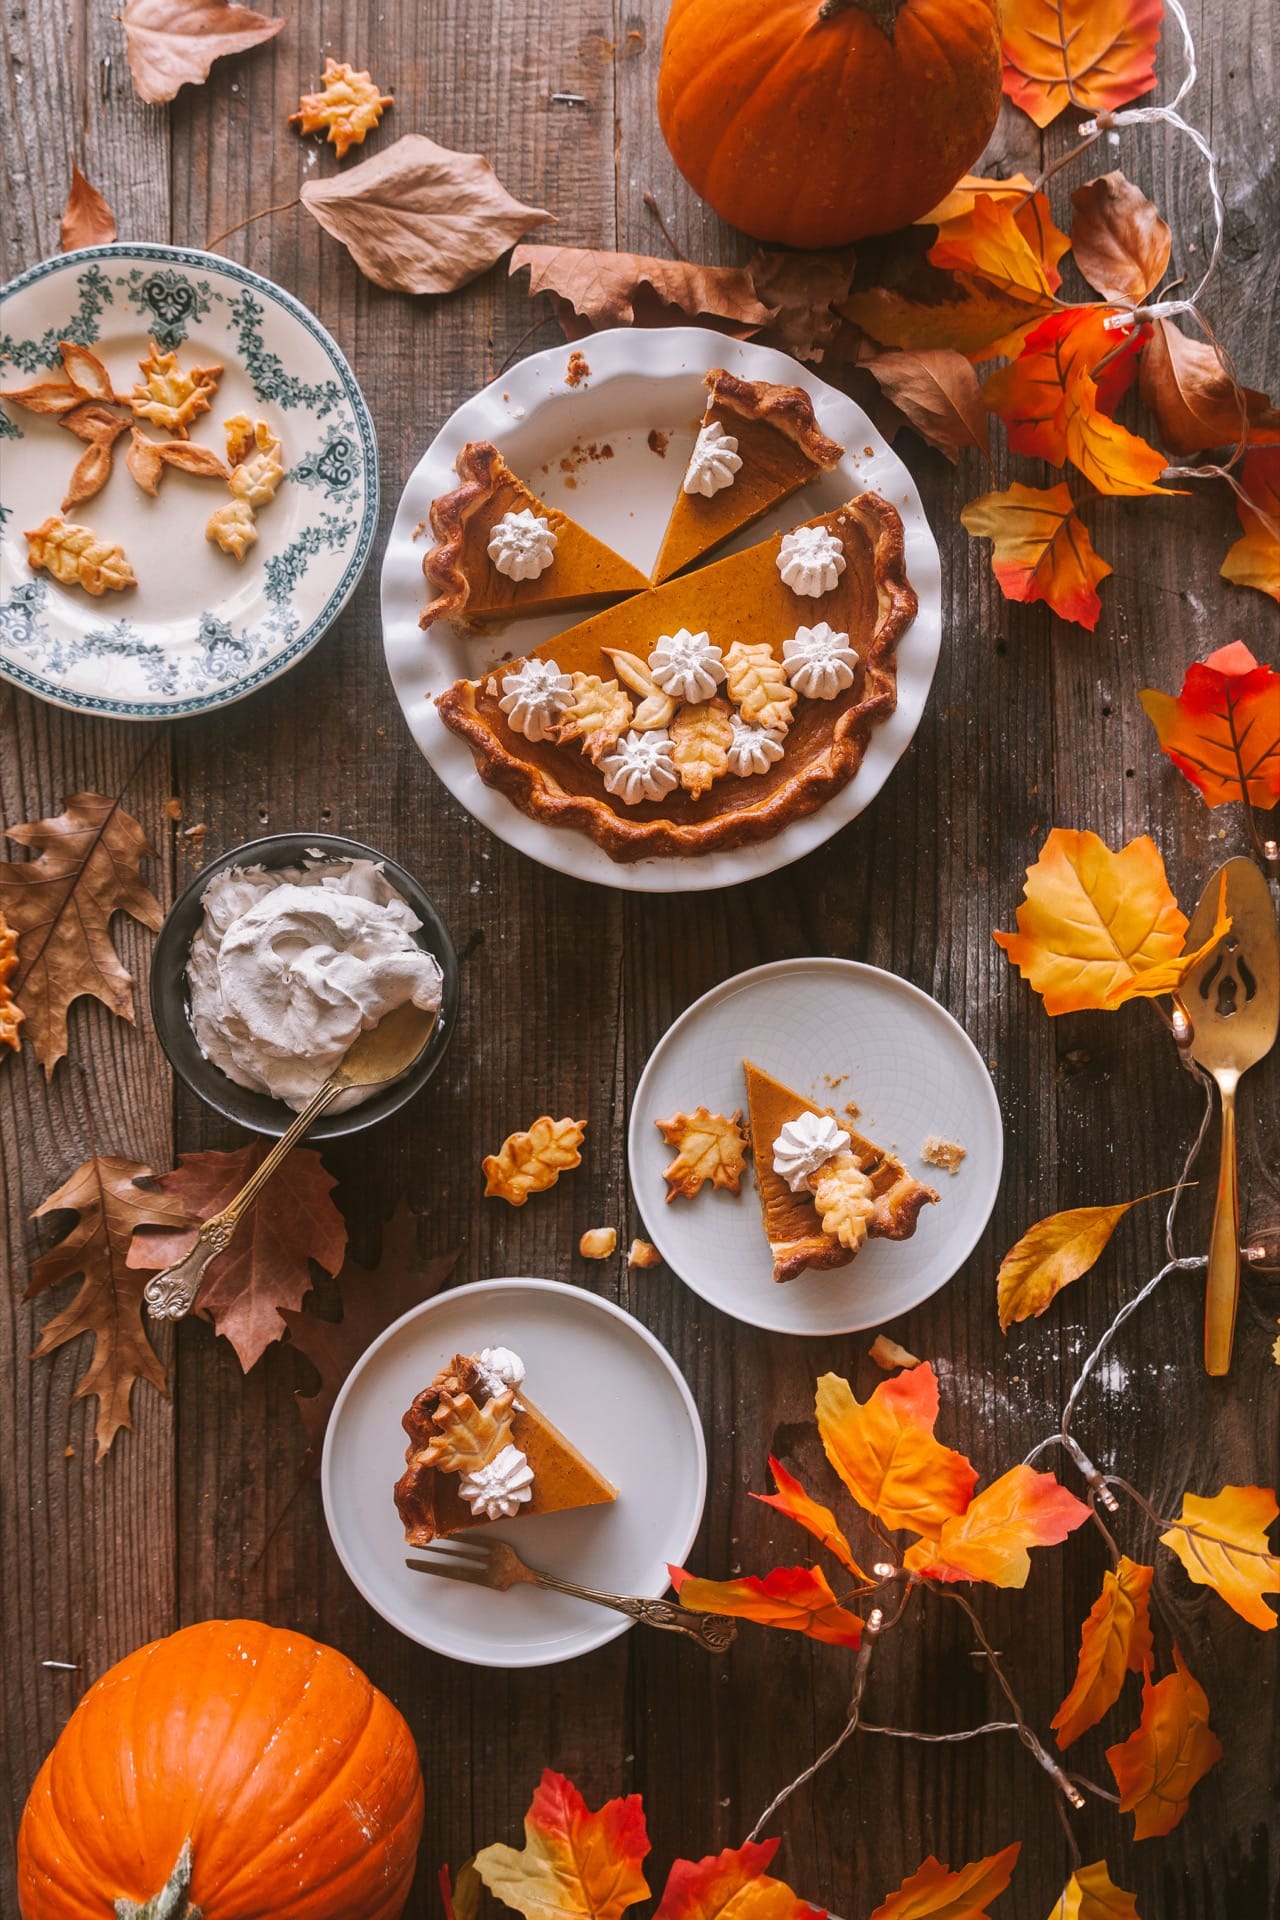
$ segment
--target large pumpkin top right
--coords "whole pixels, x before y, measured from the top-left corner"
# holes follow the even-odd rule
[[[1000,27],[994,0],[674,0],[665,34],[658,87],[660,125],[676,164],[698,193],[726,220],[759,239],[804,248],[834,247],[908,224],[933,207],[976,160],[994,128],[1001,97]]]

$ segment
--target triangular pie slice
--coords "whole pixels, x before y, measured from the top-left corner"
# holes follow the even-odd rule
[[[868,1235],[903,1241],[913,1235],[922,1206],[939,1201],[937,1191],[914,1178],[898,1158],[854,1131],[846,1119],[810,1101],[750,1061],[743,1060],[755,1174],[764,1231],[773,1256],[775,1281],[788,1282],[807,1269],[833,1269],[849,1264],[860,1249],[847,1247],[825,1230],[810,1192],[795,1192],[774,1169],[773,1145],[785,1125],[805,1115],[831,1116],[850,1139],[849,1150],[870,1183]]]
[[[495,1397],[483,1355],[457,1355],[415,1399],[401,1421],[410,1441],[406,1454],[406,1469],[395,1487],[395,1499],[409,1545],[421,1545],[484,1524],[494,1517],[509,1518],[611,1504],[618,1492],[527,1397],[522,1386]],[[463,1472],[423,1458],[450,1432],[450,1419],[460,1408],[475,1421],[482,1444],[487,1435],[493,1459],[508,1445],[519,1451],[532,1474],[527,1495],[510,1514],[500,1516],[475,1510],[462,1493]],[[486,1465],[482,1446],[474,1464]]]
[[[896,645],[916,614],[916,596],[905,575],[903,524],[892,505],[867,492],[794,530],[675,578],[592,616],[518,659],[504,662],[478,680],[460,680],[437,699],[442,719],[471,745],[481,777],[534,819],[584,831],[615,860],[696,855],[764,840],[823,804],[855,775],[874,727],[893,712],[896,702]],[[734,738],[735,719],[771,734],[767,763],[739,773],[723,760],[708,785],[677,785],[662,797],[630,799],[607,788],[604,761],[632,725],[654,723],[628,660],[646,665],[663,636],[708,636],[728,660],[733,648],[754,648],[759,667],[781,676],[786,642],[822,623],[846,639],[858,658],[851,680],[834,698],[800,698],[783,685],[776,712],[743,691],[742,677],[728,676],[695,719]],[[533,662],[572,680],[578,707],[583,687],[606,709],[597,728],[577,713],[529,736],[504,689]],[[820,529],[843,563],[832,587],[816,595],[801,594],[783,580],[784,541],[792,542],[807,529]],[[672,725],[687,725],[678,711]]]
[[[647,577],[562,511],[545,503],[514,475],[493,443],[477,442],[465,445],[454,461],[461,485],[431,503],[430,524],[435,543],[423,560],[424,575],[434,595],[420,619],[424,629],[443,617],[463,624],[484,623],[580,608],[645,589]],[[533,578],[516,579],[501,571],[488,552],[496,529],[507,515],[536,515],[555,537],[551,562]]]
[[[700,426],[699,447],[710,428],[733,443],[732,460],[719,465],[718,480],[710,494],[699,491],[695,461],[685,473],[652,573],[655,584],[668,579],[770,510],[820,474],[835,469],[845,450],[819,430],[809,396],[801,388],[743,379],[723,369],[712,369],[703,379],[710,393]],[[727,478],[734,459],[739,465]]]

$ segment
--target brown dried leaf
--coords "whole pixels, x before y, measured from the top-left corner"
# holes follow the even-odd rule
[[[985,454],[989,452],[990,422],[975,371],[965,355],[950,347],[882,352],[862,361],[887,398],[901,411],[910,425],[930,444],[942,451],[955,464],[962,448],[972,445]]]
[[[509,1389],[491,1398],[479,1408],[469,1394],[442,1395],[432,1419],[438,1435],[415,1459],[420,1466],[432,1466],[449,1473],[465,1474],[483,1466],[495,1458],[510,1441],[515,1393]]]
[[[1280,442],[1280,408],[1273,406],[1265,393],[1241,386],[1238,397],[1228,373],[1209,341],[1191,339],[1169,320],[1157,319],[1139,365],[1139,391],[1143,402],[1155,417],[1162,442],[1172,454],[1183,456],[1213,448],[1235,446],[1247,426],[1249,442],[1255,445]]]
[[[203,84],[215,60],[249,49],[277,35],[286,23],[284,18],[270,18],[226,0],[129,0],[121,17],[125,29],[127,55],[135,90],[142,100],[159,104],[173,99],[183,84]]]
[[[109,412],[105,406],[96,402],[85,402],[60,417],[59,424],[86,443],[111,445],[129,426],[129,421],[120,415]]]
[[[850,295],[856,258],[851,248],[819,252],[797,253],[764,249],[746,267],[758,299],[773,312],[773,318],[760,337],[762,344],[774,345],[802,360],[821,362],[844,324],[832,306]]]
[[[517,247],[510,266],[511,274],[530,268],[529,296],[548,292],[566,335],[572,339],[601,328],[623,325],[655,326],[682,320],[708,324],[737,337],[748,337],[774,318],[773,311],[758,299],[749,269],[699,266],[691,263],[601,250],[531,245]]]
[[[501,1197],[514,1206],[522,1206],[531,1193],[544,1191],[555,1185],[561,1173],[581,1165],[580,1147],[585,1134],[586,1121],[542,1116],[526,1131],[516,1131],[507,1137],[497,1155],[485,1156],[482,1165],[486,1178],[485,1197]]]
[[[410,134],[341,175],[304,184],[300,199],[320,225],[345,246],[361,271],[377,284],[394,291],[440,294],[462,287],[486,270],[529,229],[553,217],[545,211],[525,205],[509,194],[483,156],[452,151],[418,134]]]
[[[1083,277],[1107,300],[1136,305],[1144,301],[1164,277],[1171,255],[1171,231],[1151,201],[1119,170],[1089,180],[1073,193],[1072,253]]]
[[[61,511],[65,514],[95,496],[103,488],[112,471],[113,457],[110,442],[98,441],[88,445],[73,470],[66,494],[61,503]]]
[[[383,96],[367,71],[357,71],[347,64],[326,57],[321,91],[302,95],[298,112],[289,116],[289,124],[298,126],[303,136],[322,132],[335,149],[339,161],[351,147],[362,143],[368,131],[376,127],[385,109],[394,105],[394,96]]]
[[[80,585],[97,598],[106,590],[119,591],[137,585],[136,579],[121,547],[105,540],[86,527],[50,516],[36,529],[27,531],[29,565],[35,570],[46,570],[63,585]]]
[[[0,1046],[5,1046],[16,1053],[22,1048],[18,1030],[26,1016],[18,1006],[9,983],[18,966],[17,935],[0,911]]]
[[[44,1326],[34,1357],[52,1353],[82,1333],[94,1334],[93,1361],[77,1383],[74,1398],[97,1395],[97,1459],[104,1457],[120,1427],[131,1426],[130,1400],[134,1379],[145,1378],[162,1393],[167,1393],[165,1369],[145,1335],[142,1318],[142,1283],[127,1272],[126,1255],[132,1232],[141,1225],[166,1225],[180,1216],[180,1208],[162,1195],[135,1186],[136,1180],[150,1177],[151,1168],[122,1158],[91,1156],[35,1210],[34,1219],[64,1209],[78,1213],[78,1223],[33,1265],[25,1297],[30,1299],[54,1284],[80,1276],[82,1285],[72,1302]]]
[[[114,216],[106,200],[73,162],[70,189],[60,228],[60,248],[64,252],[111,242],[116,238],[117,230]]]
[[[654,1121],[666,1143],[677,1148],[677,1156],[663,1171],[668,1184],[667,1203],[681,1197],[694,1198],[705,1183],[737,1195],[745,1166],[746,1146],[740,1109],[730,1116],[710,1112],[705,1106],[699,1106],[692,1114],[678,1113],[667,1119]]]
[[[336,1183],[314,1150],[300,1147],[291,1152],[272,1177],[268,1194],[247,1213],[229,1249],[210,1265],[196,1298],[195,1309],[230,1340],[246,1373],[270,1344],[282,1338],[286,1330],[279,1309],[299,1306],[312,1285],[311,1260],[333,1275],[342,1267],[347,1238],[346,1224],[330,1197]],[[236,1150],[199,1152],[180,1156],[178,1168],[158,1179],[159,1190],[179,1206],[180,1226],[159,1232],[144,1228],[132,1241],[126,1258],[131,1269],[160,1270],[182,1259],[194,1244],[199,1222],[226,1207],[265,1157],[271,1142],[255,1142]]]

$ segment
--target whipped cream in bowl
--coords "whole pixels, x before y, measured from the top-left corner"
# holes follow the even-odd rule
[[[447,930],[428,895],[405,870],[373,849],[335,835],[277,835],[233,849],[205,869],[177,899],[158,938],[151,969],[151,1003],[157,1031],[175,1072],[211,1106],[253,1131],[278,1136],[339,1063],[355,1040],[395,1009],[410,1002],[436,1017],[427,1046],[404,1074],[383,1086],[350,1089],[308,1130],[308,1141],[348,1134],[384,1118],[416,1094],[436,1069],[452,1034],[459,1000],[457,963]]]

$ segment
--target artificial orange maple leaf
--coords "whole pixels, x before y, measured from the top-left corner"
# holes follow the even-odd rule
[[[1224,875],[1220,881],[1214,923],[1206,939],[1197,947],[1161,961],[1139,967],[1129,979],[1118,983],[1109,991],[1108,1004],[1114,1006],[1136,998],[1154,998],[1178,992],[1189,976],[1211,953],[1230,930],[1233,922],[1226,909],[1226,880]]]
[[[1280,673],[1258,662],[1243,642],[1234,642],[1189,667],[1178,697],[1147,688],[1139,694],[1144,710],[1156,729],[1161,748],[1183,775],[1199,790],[1210,808],[1244,800],[1265,810],[1280,800]]]
[[[995,932],[993,937],[1042,999],[1049,1015],[1112,1006],[1112,993],[1147,968],[1180,957],[1188,924],[1170,888],[1160,854],[1149,836],[1140,836],[1115,853],[1093,832],[1052,828],[1037,860],[1027,870],[1024,904],[1017,909],[1017,933]]]
[[[1077,516],[1071,491],[1065,482],[1047,490],[1012,483],[1006,491],[986,494],[964,506],[959,518],[970,535],[993,540],[992,571],[1006,600],[1025,603],[1043,602],[1062,618],[1095,630],[1103,606],[1096,587],[1114,571],[1094,550],[1088,531]]]
[[[1268,1529],[1280,1515],[1280,1509],[1272,1489],[1226,1485],[1217,1496],[1205,1497],[1185,1492],[1179,1522],[1159,1537],[1179,1559],[1194,1583],[1210,1586],[1243,1618],[1263,1630],[1275,1630],[1279,1616],[1263,1600],[1267,1592],[1280,1592],[1280,1558],[1268,1551]]]
[[[998,1853],[953,1871],[932,1856],[874,1911],[869,1920],[987,1920],[987,1908],[1008,1886],[1022,1846],[1017,1841]]]
[[[596,1812],[589,1810],[580,1792],[564,1776],[545,1769],[524,1819],[525,1845],[521,1851],[502,1844],[488,1846],[475,1855],[474,1868],[490,1891],[529,1920],[615,1920],[650,1892],[640,1865],[650,1849],[641,1798],[637,1794],[611,1800]]]
[[[1140,1920],[1134,1896],[1114,1885],[1103,1860],[1076,1869],[1047,1920]]]
[[[908,350],[955,349],[976,359],[988,358],[1015,341],[1054,308],[1053,296],[1044,293],[1029,301],[1014,298],[977,275],[957,272],[933,277],[932,282],[916,290],[876,287],[860,290],[839,305],[839,313],[883,346]]]
[[[857,1648],[864,1627],[860,1618],[840,1605],[820,1567],[777,1568],[764,1577],[748,1576],[722,1581],[694,1577],[682,1568],[669,1567],[671,1582],[683,1605],[697,1611],[731,1615],[776,1629],[796,1631],[827,1644]]]
[[[74,1398],[97,1395],[97,1459],[104,1457],[120,1427],[132,1425],[130,1405],[133,1382],[142,1377],[162,1393],[167,1393],[165,1368],[143,1331],[142,1282],[127,1271],[126,1254],[135,1227],[172,1224],[182,1218],[181,1205],[134,1182],[151,1176],[151,1168],[120,1157],[93,1155],[38,1207],[32,1217],[37,1219],[61,1209],[76,1211],[79,1221],[60,1241],[34,1263],[25,1297],[31,1298],[61,1281],[81,1276],[81,1285],[73,1301],[45,1325],[33,1358],[53,1352],[82,1333],[94,1334],[93,1360],[77,1384]]]
[[[1043,129],[1070,104],[1090,111],[1115,110],[1148,91],[1155,85],[1155,62],[1164,0],[1002,0],[1004,92]]]
[[[1144,1672],[1152,1659],[1153,1645],[1149,1614],[1149,1594],[1154,1570],[1122,1555],[1117,1566],[1104,1572],[1101,1594],[1083,1623],[1077,1667],[1073,1683],[1051,1723],[1059,1748],[1065,1751],[1084,1731],[1098,1723],[1120,1696],[1126,1672]]]
[[[1060,285],[1057,264],[1070,243],[1048,219],[1047,227],[1033,227],[1034,238],[1029,237],[1008,200],[985,193],[976,194],[969,208],[943,223],[927,257],[935,267],[977,275],[1007,299],[1031,305],[1052,304],[1051,272]],[[1047,220],[1047,213],[1037,215],[1040,222]]]
[[[771,1454],[768,1462],[778,1491],[771,1495],[752,1494],[752,1497],[790,1517],[803,1527],[836,1557],[856,1579],[865,1581],[868,1577],[856,1562],[849,1542],[831,1510],[814,1499],[797,1479]]]
[[[673,1862],[654,1920],[826,1920],[825,1912],[800,1899],[789,1886],[765,1873],[780,1844],[777,1838],[759,1843],[750,1841],[695,1862],[680,1860]]]
[[[1208,1698],[1184,1664],[1176,1644],[1173,1648],[1174,1671],[1153,1685],[1149,1668],[1144,1678],[1142,1714],[1139,1726],[1127,1740],[1107,1749],[1105,1756],[1120,1793],[1120,1811],[1135,1814],[1134,1839],[1162,1836],[1177,1826],[1187,1811],[1191,1791],[1222,1757],[1222,1746],[1208,1724]]]
[[[335,148],[337,160],[341,160],[353,145],[362,144],[367,133],[378,125],[384,111],[395,104],[393,96],[383,96],[367,71],[358,71],[348,64],[326,57],[320,92],[301,95],[298,111],[288,117],[289,124],[298,126],[303,136],[321,132]]]
[[[1062,1289],[1090,1270],[1103,1252],[1120,1220],[1140,1199],[1124,1203],[1071,1209],[1050,1215],[1034,1224],[1004,1256],[997,1273],[997,1303],[1001,1331],[1007,1333],[1009,1326],[1043,1314]]]
[[[48,1078],[67,1050],[67,1014],[72,1003],[83,994],[95,997],[121,1017],[133,1022],[132,978],[121,964],[109,934],[112,916],[120,910],[154,931],[163,923],[163,909],[141,879],[140,860],[155,853],[139,823],[114,799],[88,792],[69,796],[60,815],[7,829],[9,838],[37,851],[38,858],[21,862],[0,862],[0,911],[18,936],[18,966],[12,988],[26,1014],[30,1039]]]
[[[939,1408],[938,1382],[932,1366],[926,1362],[879,1384],[865,1402],[859,1404],[846,1380],[829,1373],[817,1382],[816,1420],[827,1458],[857,1503],[891,1528],[904,1528],[937,1539],[948,1521],[966,1511],[978,1474],[966,1457],[936,1441],[933,1431]]]
[[[1240,470],[1240,480],[1248,499],[1237,498],[1237,512],[1245,535],[1231,547],[1221,569],[1221,575],[1236,584],[1252,586],[1280,601],[1280,484],[1280,447],[1268,446],[1248,452]]]
[[[910,1570],[941,1581],[980,1580],[1001,1587],[1023,1588],[1030,1573],[1029,1546],[1057,1544],[1089,1517],[1089,1509],[1048,1473],[1039,1473],[1020,1463],[974,1496],[964,1513],[946,1521],[936,1542],[921,1540],[906,1553],[903,1564]]]

